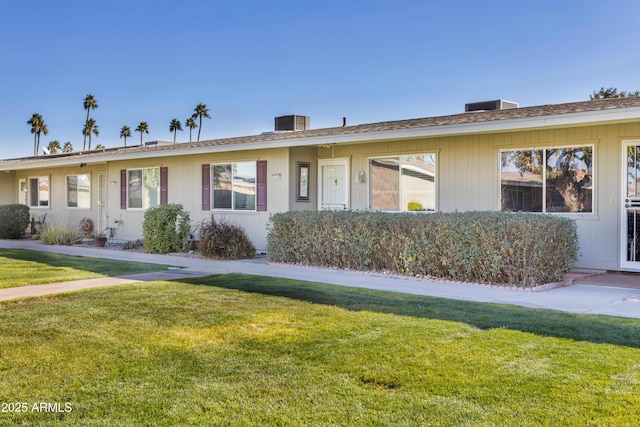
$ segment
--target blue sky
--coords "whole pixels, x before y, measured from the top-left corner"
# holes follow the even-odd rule
[[[26,157],[33,153],[33,137],[26,122],[35,111],[43,116],[50,134],[41,138],[41,143],[71,141],[77,151],[82,148],[82,130],[86,113],[81,104],[86,94],[94,94],[100,107],[91,113],[99,126],[100,136],[92,141],[110,147],[123,145],[118,133],[124,124],[133,129],[143,120],[149,124],[150,133],[143,140],[173,140],[168,123],[175,117],[183,123],[199,102],[207,105],[213,118],[203,123],[201,139],[249,135],[273,130],[273,117],[289,114],[310,115],[312,128],[340,126],[344,116],[353,124],[461,113],[465,103],[494,99],[508,99],[525,106],[585,100],[601,86],[640,91],[640,27],[634,24],[640,17],[640,2],[630,0],[444,1],[257,1],[74,0],[34,1],[0,0],[1,77],[0,82],[0,158]],[[187,128],[178,134],[179,143],[190,140]],[[129,144],[139,144],[139,134],[135,132]]]

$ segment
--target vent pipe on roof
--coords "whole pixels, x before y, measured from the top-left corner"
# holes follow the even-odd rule
[[[519,104],[515,102],[503,100],[493,100],[491,101],[485,101],[465,104],[465,112],[480,111],[505,110],[510,109],[519,108]]]

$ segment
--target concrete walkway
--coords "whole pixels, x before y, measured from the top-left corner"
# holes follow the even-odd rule
[[[358,287],[462,300],[517,305],[527,307],[544,308],[579,313],[599,314],[635,318],[640,318],[640,289],[613,286],[606,282],[606,275],[589,278],[589,284],[576,284],[540,292],[527,292],[487,286],[410,278],[393,277],[350,271],[268,264],[265,260],[229,261],[217,261],[177,256],[148,254],[135,252],[82,247],[48,246],[39,241],[19,240],[0,240],[0,248],[15,248],[118,260],[145,262],[175,266],[183,269],[113,278],[94,279],[72,282],[0,290],[0,300],[62,292],[101,286],[107,286],[140,281],[166,280],[215,274],[240,273],[318,282],[354,287]],[[640,274],[626,279],[640,283]]]

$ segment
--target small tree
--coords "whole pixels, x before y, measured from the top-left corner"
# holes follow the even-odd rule
[[[202,126],[202,117],[211,119],[211,117],[209,113],[209,110],[204,103],[200,103],[194,108],[194,112],[192,116],[195,120],[195,118],[199,118],[199,122],[197,140],[199,143],[200,139],[200,134]]]
[[[131,129],[127,126],[126,125],[122,127],[120,133],[120,138],[124,138],[124,145],[126,148],[127,144],[127,138],[132,136],[131,131]]]
[[[180,131],[184,130],[182,128],[181,122],[176,118],[175,118],[171,120],[169,127],[169,131],[174,133],[174,144],[176,141],[176,134],[178,130]]]
[[[190,229],[190,217],[181,204],[165,204],[157,207],[149,209],[145,212],[143,225],[144,247],[145,252],[163,254],[183,251],[187,249]]]
[[[618,92],[617,88],[607,88],[601,87],[600,91],[594,91],[590,96],[590,100],[606,99],[611,98],[640,97],[640,91],[630,92],[632,91],[622,91]]]
[[[56,154],[61,148],[60,144],[57,140],[53,140],[55,141],[51,141],[48,145],[47,148],[51,154]]]
[[[70,141],[66,141],[62,149],[64,153],[68,153],[73,152],[73,147],[71,142]]]
[[[90,115],[90,110],[98,108],[98,104],[96,98],[91,94],[87,94],[83,102],[83,107],[87,112],[85,123],[85,127],[83,129],[84,142],[83,143],[83,150],[87,149],[86,145],[87,139],[88,135],[90,141],[91,136],[91,132],[87,132],[87,128],[89,127]],[[91,149],[89,141],[89,151]],[[95,121],[93,123],[95,126]]]
[[[144,121],[143,120],[135,130],[136,132],[140,132],[140,144],[142,147],[142,143],[143,133],[149,134],[149,127],[147,122]]]
[[[87,122],[83,130],[83,134],[88,137],[88,150],[91,150],[91,143],[92,135],[99,136],[99,129],[98,131],[99,126],[96,123],[95,119],[91,118],[87,121]]]
[[[48,135],[48,128],[40,114],[34,113],[31,118],[26,123],[31,126],[31,133],[34,134],[34,156],[37,156],[40,146],[40,134]]]
[[[198,125],[195,120],[193,116],[185,120],[185,126],[189,127],[190,131],[190,141],[188,142],[192,142],[192,131],[193,129],[198,127]]]

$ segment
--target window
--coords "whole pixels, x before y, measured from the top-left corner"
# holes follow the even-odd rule
[[[23,178],[18,180],[18,203],[21,204],[29,206],[28,205],[28,193],[27,180]]]
[[[503,151],[500,154],[501,209],[508,211],[586,213],[593,213],[593,146],[540,149]]]
[[[36,177],[34,178],[29,178],[29,206],[34,207],[49,207],[49,177]]]
[[[296,201],[302,201],[306,202],[310,201],[309,193],[310,183],[310,169],[311,165],[307,162],[297,162],[296,189]]]
[[[418,155],[392,156],[381,158],[370,159],[369,163],[370,187],[370,209],[374,210],[395,211],[435,211],[436,207],[436,158],[435,154],[420,154]]]
[[[128,208],[133,208],[146,209],[156,207],[160,204],[160,168],[155,168],[135,169],[127,171],[127,180]]]
[[[220,164],[211,165],[212,183],[212,201],[211,208],[216,209],[249,211],[256,211],[256,161],[244,162]]]
[[[91,205],[90,176],[86,174],[81,175],[67,176],[67,207],[72,208],[76,208],[89,209]]]

